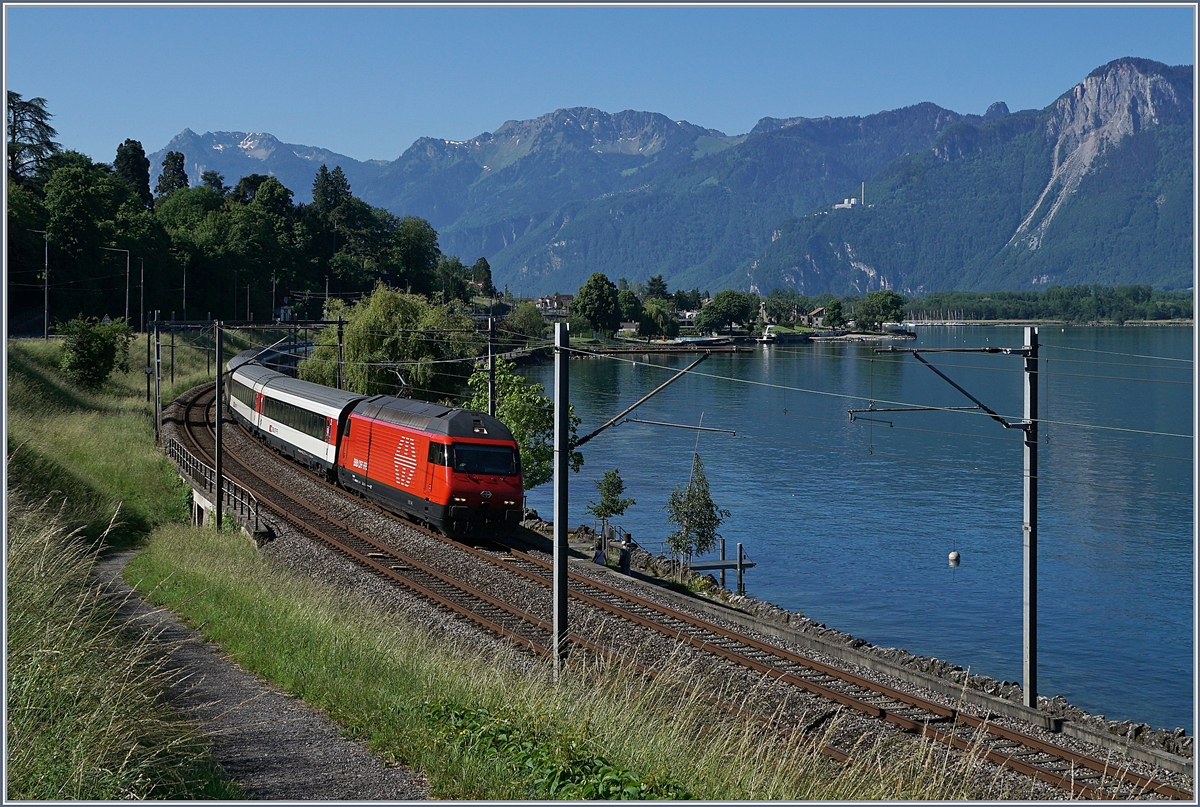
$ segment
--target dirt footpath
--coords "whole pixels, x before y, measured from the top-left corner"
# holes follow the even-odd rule
[[[405,767],[388,767],[362,743],[344,738],[331,720],[298,699],[293,698],[246,671],[167,610],[150,607],[119,576],[132,552],[122,552],[100,559],[96,572],[106,594],[117,603],[120,616],[151,632],[169,654],[168,667],[178,678],[171,690],[172,704],[199,723],[212,744],[214,760],[241,787],[248,798],[266,800],[416,800],[430,797],[424,778]]]

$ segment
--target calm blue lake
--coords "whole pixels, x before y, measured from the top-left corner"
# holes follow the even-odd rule
[[[635,504],[618,522],[652,552],[669,530],[663,507],[672,488],[687,483],[693,449],[698,447],[717,505],[733,512],[721,530],[731,550],[740,541],[758,566],[746,573],[746,592],[880,645],[945,659],[998,679],[1020,681],[1022,658],[1022,434],[975,412],[879,413],[876,422],[850,421],[846,410],[868,405],[971,406],[968,400],[908,354],[876,354],[874,344],[806,344],[758,349],[752,354],[715,355],[634,412],[638,419],[734,430],[736,435],[626,422],[586,444],[584,470],[571,478],[571,525],[593,522],[584,510],[603,471],[618,467]],[[1193,331],[1183,327],[1042,328],[1039,543],[1039,694],[1060,695],[1094,713],[1166,727],[1193,725]],[[586,434],[689,363],[689,358],[633,356],[625,359],[571,361],[571,397]],[[927,354],[927,358],[991,408],[1018,421],[1022,414],[1021,358],[987,354]],[[902,348],[1021,346],[1024,330],[1012,327],[932,327],[918,329],[918,340],[890,342]],[[529,492],[528,505],[551,517],[552,485]],[[552,365],[524,371],[551,389]],[[953,549],[961,553],[961,565],[951,569],[946,558]]]

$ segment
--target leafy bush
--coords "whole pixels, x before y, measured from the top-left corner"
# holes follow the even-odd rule
[[[129,373],[129,347],[134,334],[123,320],[105,324],[93,317],[80,316],[61,326],[60,330],[66,335],[61,363],[61,369],[71,380],[86,390],[95,390],[101,387],[115,369]]]

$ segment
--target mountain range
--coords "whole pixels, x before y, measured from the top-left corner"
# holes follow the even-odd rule
[[[764,118],[747,134],[733,136],[651,112],[564,108],[531,120],[513,121],[463,142],[421,137],[395,160],[360,161],[319,148],[282,143],[270,134],[183,132],[149,159],[157,170],[167,150],[183,151],[193,183],[204,169],[218,170],[232,183],[249,172],[274,175],[306,202],[319,165],[341,165],[358,197],[396,214],[422,216],[437,229],[442,250],[469,263],[486,256],[497,284],[524,294],[574,290],[595,270],[636,282],[661,273],[671,288],[735,288],[760,292],[786,286],[804,293],[860,293],[886,287],[909,295],[941,290],[1031,289],[1080,283],[1147,284],[1170,290],[1193,286],[1193,69],[1127,57],[1100,67],[1044,109],[1012,112],[1000,101],[981,115],[963,115],[928,102],[862,117]]]

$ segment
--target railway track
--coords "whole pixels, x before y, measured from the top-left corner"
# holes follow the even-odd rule
[[[1161,798],[1191,800],[1192,794],[1181,788],[996,724],[990,720],[916,696],[789,651],[746,634],[664,606],[622,589],[574,572],[570,574],[572,603],[638,626],[645,631],[837,705],[840,709],[881,721],[904,733],[921,736],[1085,798]],[[227,475],[259,492],[262,502],[296,529],[358,564],[540,655],[549,656],[552,631],[549,621],[455,578],[306,504],[274,482],[263,478],[226,453]],[[533,553],[498,543],[496,549],[466,546],[410,524],[509,575],[515,575],[548,590],[551,582],[551,562]],[[184,431],[196,451],[212,461],[212,389],[192,396],[185,406]],[[611,659],[620,653],[573,632],[571,644]],[[826,745],[824,752],[839,759],[846,759],[846,751]],[[808,735],[813,724],[792,728]]]

